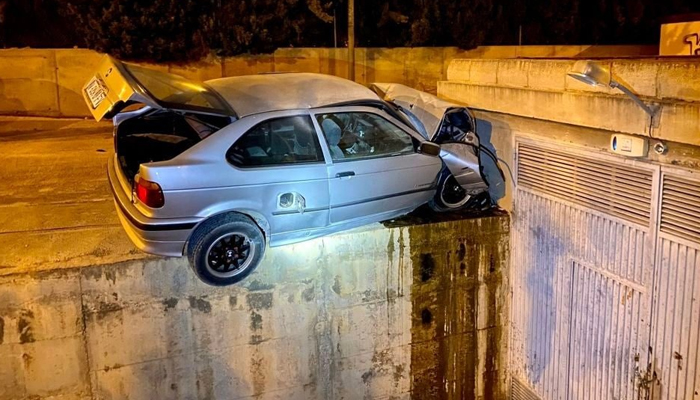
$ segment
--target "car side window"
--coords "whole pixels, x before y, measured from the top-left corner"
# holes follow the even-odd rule
[[[350,112],[348,113],[333,113],[316,115],[317,120],[322,129],[330,150],[333,161],[340,161],[401,155],[415,153],[418,143],[413,137],[389,121],[376,114],[359,112]]]
[[[323,157],[317,135],[309,115],[277,118],[264,121],[256,125],[238,139],[228,151],[226,156],[229,162],[240,167],[253,167],[270,166],[305,163],[323,162]]]

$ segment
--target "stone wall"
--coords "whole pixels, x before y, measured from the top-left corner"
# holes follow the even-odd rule
[[[0,49],[0,114],[8,114],[63,117],[82,117],[90,115],[80,94],[83,86],[92,73],[102,55],[92,51],[81,49]],[[501,46],[497,47],[482,47],[466,52],[453,47],[437,48],[356,48],[356,80],[363,84],[382,81],[402,83],[432,93],[437,91],[437,81],[444,80],[449,62],[456,58],[569,57],[630,56],[656,54],[658,48],[645,46]],[[146,65],[200,80],[267,72],[315,72],[348,77],[347,49],[319,48],[289,49],[285,48],[268,55],[247,55],[222,59],[213,57],[197,62],[184,65]]]
[[[270,249],[258,270],[240,285],[224,288],[207,287],[195,279],[182,259],[153,259],[72,269],[0,277],[0,399],[175,399],[179,398],[276,399],[399,399],[403,398],[432,399],[504,398],[506,379],[508,284],[507,280],[509,220],[507,216],[495,215],[483,218],[436,221],[428,224],[414,217],[395,222],[393,226],[374,226],[286,247]]]

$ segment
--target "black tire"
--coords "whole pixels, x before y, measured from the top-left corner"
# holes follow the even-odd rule
[[[438,182],[436,193],[434,197],[428,204],[431,209],[436,212],[444,212],[458,210],[466,207],[470,202],[471,196],[462,188],[457,184],[456,180],[446,167],[441,173]]]
[[[254,221],[245,215],[232,213],[216,217],[206,221],[199,226],[192,235],[187,246],[187,255],[190,265],[197,277],[205,283],[214,286],[225,286],[237,283],[247,277],[258,265],[262,259],[265,251],[265,242],[263,233]]]

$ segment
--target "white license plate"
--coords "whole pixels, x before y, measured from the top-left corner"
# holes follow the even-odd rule
[[[94,77],[88,84],[84,90],[91,104],[93,109],[97,108],[107,96],[107,89],[102,79],[98,77]]]

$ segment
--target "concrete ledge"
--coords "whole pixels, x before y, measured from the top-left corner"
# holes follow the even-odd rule
[[[444,98],[466,104],[477,109],[499,112],[546,120],[600,128],[615,131],[644,134],[646,127],[646,114],[632,102],[617,96],[595,96],[590,94],[553,91],[534,90],[457,82],[440,82],[438,86],[440,95]],[[615,114],[615,118],[610,117]]]
[[[509,223],[507,216],[496,215],[483,218],[445,220],[441,222],[404,221],[390,227],[379,226],[269,250],[262,265],[241,285],[224,288],[209,287],[196,280],[183,259],[148,260],[0,277],[0,399],[108,398],[216,398],[247,399],[253,397],[296,399],[365,398],[486,398],[505,399],[506,389]]]
[[[0,92],[0,113],[36,113],[46,115],[56,115],[60,113],[58,102],[55,53],[50,50],[34,50],[30,52],[15,49],[0,51]]]
[[[528,45],[524,46],[484,46],[464,52],[464,58],[504,59],[525,58],[590,58],[613,57],[629,57],[654,56],[659,54],[659,47],[654,45],[550,45]]]
[[[461,59],[451,62],[447,72],[448,81],[438,82],[438,92],[441,97],[466,104],[473,108],[618,132],[647,135],[649,120],[646,114],[629,98],[617,90],[588,86],[566,75],[576,61],[572,60],[471,60]],[[599,60],[601,64],[611,69],[616,79],[630,86],[648,103],[661,106],[656,128],[652,129],[654,137],[687,144],[700,145],[698,130],[700,123],[700,60],[683,61],[637,60]]]
[[[603,93],[623,96],[618,90],[589,86],[567,76],[567,72],[572,68],[576,60],[544,60],[456,59],[451,62],[447,70],[447,80],[483,85],[492,85],[540,90],[579,91],[577,92]],[[700,101],[700,60],[691,59],[682,61],[653,59],[641,59],[614,60],[606,59],[595,61],[611,70],[617,80],[631,86],[638,95],[663,100]]]
[[[440,97],[465,104],[476,109],[503,113],[612,131],[646,136],[648,131],[648,117],[634,102],[625,97],[587,93],[547,91],[472,84],[459,82],[439,82],[438,87]],[[700,123],[700,103],[664,102],[660,111],[659,126],[653,129],[653,137],[686,144],[700,145],[700,138],[698,134]]]

